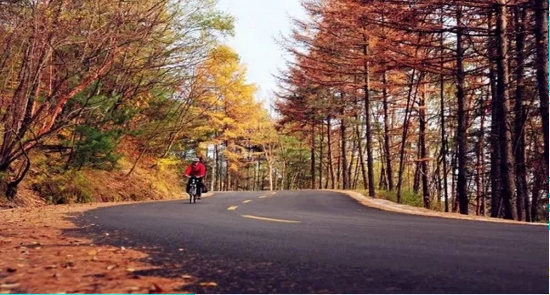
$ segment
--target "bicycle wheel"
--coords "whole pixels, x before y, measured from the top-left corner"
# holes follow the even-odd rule
[[[197,195],[196,191],[196,187],[194,186],[192,186],[190,192],[190,203],[196,203],[196,195]]]

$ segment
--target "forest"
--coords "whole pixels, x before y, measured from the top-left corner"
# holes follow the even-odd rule
[[[310,171],[306,178],[301,177],[299,186],[313,188],[364,189],[369,196],[385,195],[399,203],[408,202],[425,208],[535,222],[547,215],[548,197],[548,1],[462,0],[440,1],[327,0],[323,1],[302,1],[309,18],[294,20],[295,30],[280,43],[294,58],[279,75],[281,88],[277,105],[281,118],[279,123],[289,132],[308,144]]]
[[[161,175],[146,185],[154,188],[162,179],[172,187],[181,187],[183,169],[192,157],[203,156],[208,169],[207,183],[211,191],[322,189],[357,190],[374,197],[436,210],[534,222],[547,220],[548,198],[548,2],[537,0],[391,0],[301,0],[308,18],[293,20],[293,34],[278,37],[282,52],[289,56],[287,67],[274,74],[280,83],[273,99],[257,96],[257,86],[247,82],[247,72],[237,53],[222,41],[234,32],[234,18],[216,9],[216,0],[77,1],[51,0],[45,1],[0,1],[0,199],[12,201],[29,192],[51,204],[119,200],[112,196],[97,197],[92,179],[102,177],[121,181],[150,174]],[[133,195],[121,199],[144,199]]]

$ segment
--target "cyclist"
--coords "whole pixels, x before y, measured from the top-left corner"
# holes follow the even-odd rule
[[[197,198],[199,198],[200,200],[203,183],[202,185],[202,178],[205,176],[206,172],[205,166],[201,163],[200,162],[198,158],[193,158],[192,160],[192,164],[187,167],[185,171],[184,175],[189,178],[186,188],[186,192],[189,193],[190,189],[191,179],[190,177],[194,177],[197,178],[198,183],[197,184]]]

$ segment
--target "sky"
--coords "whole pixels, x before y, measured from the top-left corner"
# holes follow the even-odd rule
[[[219,0],[218,9],[228,13],[236,18],[235,29],[235,36],[227,38],[225,43],[234,49],[241,56],[241,62],[247,66],[247,81],[258,86],[257,98],[261,100],[270,100],[272,92],[276,90],[277,81],[273,76],[279,73],[277,69],[285,69],[285,62],[282,49],[275,41],[281,39],[281,34],[288,37],[291,30],[291,17],[297,17],[303,19],[305,14],[300,4],[300,0]]]

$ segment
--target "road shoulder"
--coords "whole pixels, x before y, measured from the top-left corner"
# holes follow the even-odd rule
[[[456,213],[444,212],[440,212],[427,209],[400,204],[395,203],[387,200],[374,198],[362,195],[362,194],[354,191],[340,190],[327,190],[325,191],[337,192],[349,196],[365,206],[391,212],[414,215],[436,217],[454,219],[479,221],[501,223],[546,226],[549,224],[545,223],[533,223],[487,217],[470,215],[464,215]]]

